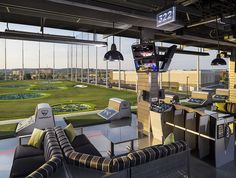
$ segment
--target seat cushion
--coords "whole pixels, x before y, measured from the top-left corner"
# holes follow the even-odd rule
[[[38,156],[36,156],[23,158],[15,159],[13,162],[12,168],[11,171],[10,178],[16,178],[23,177],[28,175],[37,169],[45,163],[44,156],[42,155]]]
[[[95,147],[90,143],[85,145],[84,145],[76,147],[75,149],[74,147],[75,151],[76,151],[80,153],[89,154],[90,155],[97,156],[101,156],[101,155]]]
[[[90,142],[86,135],[82,134],[81,135],[77,135],[71,144],[73,148],[78,148],[76,147],[82,146],[88,144],[90,144]]]
[[[18,145],[16,148],[15,152],[14,159],[24,158],[26,157],[37,156],[41,155],[42,157],[44,153],[43,154],[43,150],[27,145]]]

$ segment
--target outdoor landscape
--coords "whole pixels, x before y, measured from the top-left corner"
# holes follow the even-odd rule
[[[133,91],[122,90],[106,88],[101,86],[97,86],[86,84],[82,84],[75,82],[70,81],[48,80],[27,80],[23,81],[0,81],[0,121],[3,121],[15,119],[20,119],[27,118],[33,115],[36,107],[38,103],[48,103],[52,106],[54,114],[58,115],[70,113],[75,113],[89,111],[98,110],[106,108],[108,104],[108,100],[113,97],[121,98],[129,101],[133,107],[136,103],[136,93]],[[96,115],[90,115],[89,117],[81,116],[77,116],[69,117],[65,118],[66,121],[71,123],[76,127],[80,126],[104,123],[107,121]],[[15,129],[17,124],[5,124],[0,126],[0,138],[7,138],[15,136]],[[77,85],[86,87],[74,87]]]
[[[35,107],[39,103],[49,103],[51,106],[63,104],[75,104],[77,103],[82,104],[86,104],[92,107],[87,109],[90,110],[103,109],[107,106],[109,98],[116,97],[124,99],[129,101],[132,105],[136,105],[136,92],[122,90],[120,91],[116,89],[108,89],[104,87],[89,85],[85,88],[73,87],[79,83],[68,81],[49,81],[43,80],[37,81],[33,81],[0,81],[0,112],[1,110],[0,121],[5,120],[26,118],[34,114]],[[57,111],[55,111],[55,114],[62,114]],[[86,109],[81,111],[87,111]],[[71,110],[67,111],[71,113]],[[80,110],[77,111],[80,112]]]

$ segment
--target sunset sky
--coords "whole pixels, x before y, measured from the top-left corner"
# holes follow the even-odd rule
[[[16,40],[6,40],[7,48],[7,68],[9,69],[22,67],[22,41]],[[39,52],[39,42],[24,41],[24,54],[25,68],[38,68]],[[131,51],[131,45],[137,41],[136,39],[126,38],[121,37],[121,52],[124,56],[124,60],[121,65],[123,70],[134,70],[134,66],[133,59]],[[197,56],[175,54],[170,65],[170,69],[196,69],[197,61]],[[41,68],[48,67],[53,67],[52,63],[53,59],[53,43],[47,43],[41,42],[40,45],[41,53],[40,51],[41,61]],[[56,54],[56,68],[67,68],[67,56],[68,44],[55,44]],[[215,58],[217,51],[208,51],[210,54],[210,56],[204,57],[200,57],[200,69],[217,69],[221,68],[225,69],[228,66],[221,66],[213,67],[210,65],[211,61]],[[51,34],[64,35],[70,36],[75,35],[79,38],[82,38],[82,32],[77,32],[47,28],[45,28],[45,33]],[[28,31],[33,32],[39,32],[40,28],[39,27],[14,24],[9,24],[9,29],[12,30]],[[106,64],[103,60],[103,57],[107,49],[106,47],[99,47],[98,50],[98,68],[105,68]],[[4,51],[5,45],[5,39],[0,39],[0,69],[4,69],[4,63],[5,55]],[[95,68],[95,47],[90,45],[89,50],[89,58],[90,68]],[[88,64],[88,46],[84,46],[83,59],[84,68],[87,68]],[[81,66],[82,48],[79,44],[77,47],[78,53],[77,52],[78,65],[79,69]],[[118,62],[109,62],[109,69],[118,69]],[[88,38],[92,40],[94,34],[83,33],[83,39],[88,39]],[[75,53],[76,46],[73,44],[73,67],[75,67],[76,60]],[[4,31],[6,28],[6,23],[0,23],[0,31]],[[197,47],[185,47],[184,50],[192,50],[197,51]],[[118,50],[119,48],[119,37],[116,37],[115,40]],[[109,50],[112,42],[112,36],[108,40],[108,46]],[[103,35],[98,35],[98,40],[102,41],[107,39],[103,39]],[[164,46],[170,46],[170,44],[164,44]],[[156,45],[160,45],[160,43],[156,43]],[[71,49],[71,46],[68,47]]]

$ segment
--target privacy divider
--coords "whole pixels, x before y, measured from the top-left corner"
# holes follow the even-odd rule
[[[173,123],[175,126],[173,132],[175,137],[175,140],[185,140],[185,131],[180,129],[177,127],[176,126],[185,127],[185,110],[181,109],[178,109],[174,111],[174,123]]]

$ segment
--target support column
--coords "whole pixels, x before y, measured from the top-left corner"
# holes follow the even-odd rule
[[[108,60],[106,60],[106,88],[108,88]],[[106,48],[107,48],[107,52],[108,50],[108,44]],[[108,37],[107,39],[107,45],[108,43]]]
[[[76,46],[76,69],[75,80],[77,83],[78,79],[78,56],[77,58],[78,52],[77,46],[78,47],[76,44],[75,48]]]
[[[71,81],[73,81],[73,45],[71,45]]]
[[[121,62],[122,61],[118,60],[119,66],[119,79],[118,88],[121,89]],[[119,37],[119,50],[121,53],[121,37]]]
[[[89,49],[90,49],[88,45],[88,62],[87,75],[87,83],[90,83],[90,72],[89,59]]]
[[[229,63],[229,98],[230,102],[235,103],[236,103],[236,48],[233,48],[231,53],[231,57]]]
[[[159,84],[161,90],[162,88],[162,76],[163,78],[161,71],[159,74]],[[160,44],[161,48],[163,45],[162,41]],[[163,54],[162,51],[161,54]]]
[[[199,79],[200,75],[200,70],[199,72],[200,68],[200,57],[198,54],[197,59],[197,91],[199,91],[200,87],[199,88],[200,79],[199,81],[200,77]],[[198,52],[201,52],[202,51],[201,48],[198,48]]]
[[[67,46],[67,80],[69,80],[69,43]]]
[[[22,72],[21,76],[22,74],[21,80],[24,80],[25,71],[24,70],[24,42],[22,39]]]
[[[158,89],[159,91],[158,84],[158,73],[138,73],[138,96],[137,100],[138,114],[138,120],[141,125],[142,123],[142,127],[144,131],[148,136],[151,131],[151,127],[150,112],[150,108],[151,98],[157,98],[158,96]]]
[[[89,61],[89,57],[90,59],[89,52],[90,49],[88,44],[88,55],[87,53],[88,57],[88,59],[87,63],[88,61],[87,66],[88,64],[87,73],[87,83],[90,83],[90,68],[89,64],[90,66]],[[89,32],[88,34],[88,41],[89,39]]]
[[[40,50],[41,52],[40,47],[40,41],[39,43],[39,53],[38,66],[38,80],[40,80],[40,74],[41,62],[40,64],[41,60],[40,62],[41,58],[41,56],[40,52],[41,54]]]
[[[6,38],[5,41],[5,71],[4,69],[5,76],[5,80],[7,80],[7,53],[6,42]]]
[[[108,88],[108,61],[106,61],[106,88]]]
[[[81,51],[81,82],[83,82],[83,45],[81,45],[82,50]],[[82,40],[83,38],[83,31],[82,33]]]
[[[53,43],[53,80],[55,80],[55,43]]]
[[[95,47],[96,52],[95,50],[96,54],[96,73],[95,76],[96,74],[95,78],[96,76],[95,81],[95,85],[99,84],[98,83],[98,47]]]

